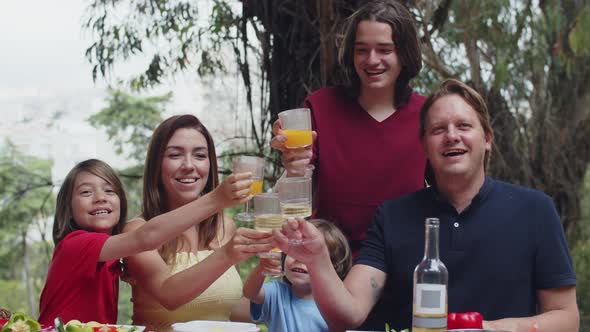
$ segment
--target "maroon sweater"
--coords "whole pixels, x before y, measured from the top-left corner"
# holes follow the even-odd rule
[[[333,87],[317,90],[306,99],[305,106],[311,109],[313,126],[318,135],[313,147],[317,189],[316,196],[317,207],[314,217],[324,218],[337,224],[347,237],[353,251],[356,256],[377,207],[382,202],[424,188],[424,172],[426,161],[419,137],[419,114],[425,98],[416,94],[412,95],[407,106],[399,109],[392,115],[381,122],[376,121],[357,102],[346,95],[342,89]]]

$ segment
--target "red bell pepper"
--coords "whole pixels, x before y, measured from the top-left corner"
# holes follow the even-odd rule
[[[478,312],[466,312],[464,313],[448,313],[447,318],[447,330],[456,329],[483,329],[483,316]]]

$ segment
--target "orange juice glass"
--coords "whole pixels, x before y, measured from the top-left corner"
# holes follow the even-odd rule
[[[261,193],[263,188],[263,181],[262,179],[258,180],[254,179],[254,181],[251,186],[251,195],[256,195]]]
[[[233,167],[233,173],[238,173],[251,172],[253,182],[251,186],[251,195],[255,195],[262,192],[264,172],[265,162],[263,158],[252,156],[245,156],[244,155],[235,157],[232,161]],[[255,218],[254,214],[249,211],[249,201],[246,202],[244,211],[235,215],[235,220],[242,222],[253,222]]]
[[[309,108],[298,108],[283,111],[278,114],[279,118],[281,121],[281,128],[283,135],[287,136],[287,140],[285,144],[286,148],[296,148],[308,146],[312,144],[311,119],[311,113]]]
[[[309,146],[312,144],[312,130],[282,130],[283,135],[287,136],[287,140],[284,145],[288,148],[299,148]]]

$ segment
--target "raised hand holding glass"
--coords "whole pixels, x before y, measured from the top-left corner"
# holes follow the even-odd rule
[[[233,173],[251,172],[253,183],[251,187],[251,195],[255,195],[262,192],[263,184],[265,162],[263,158],[252,156],[237,156],[232,160],[233,168]],[[250,222],[254,221],[255,217],[249,210],[249,201],[245,203],[245,208],[244,212],[239,213],[234,217],[237,221],[244,222]]]
[[[281,229],[283,222],[278,194],[274,193],[266,193],[254,196],[253,200],[255,220],[254,223],[254,229],[263,232],[271,232],[275,229]],[[273,248],[271,251],[257,254],[260,258],[271,259],[276,259],[280,260],[282,257],[282,251],[278,248]],[[279,277],[283,275],[281,266],[281,273],[276,273],[264,272],[264,276]]]
[[[277,184],[277,188],[279,196],[282,217],[285,221],[290,218],[309,218],[312,214],[312,177],[287,177],[279,180]],[[298,240],[290,239],[289,244],[294,245],[298,245],[302,244],[302,240]]]

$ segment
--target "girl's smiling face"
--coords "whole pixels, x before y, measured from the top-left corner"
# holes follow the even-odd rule
[[[78,226],[84,229],[97,232],[110,234],[119,221],[120,217],[120,200],[113,187],[109,182],[100,177],[88,172],[81,172],[76,178],[71,203],[72,215]]]

